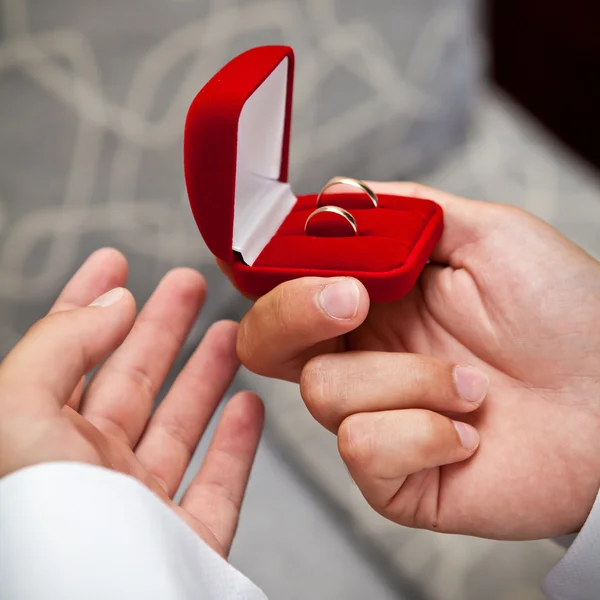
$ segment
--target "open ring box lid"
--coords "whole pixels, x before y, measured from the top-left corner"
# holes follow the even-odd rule
[[[214,255],[229,265],[235,283],[243,293],[259,297],[285,281],[306,276],[353,276],[365,285],[373,301],[392,301],[408,293],[418,279],[442,233],[443,217],[441,208],[432,201],[384,194],[379,194],[379,208],[366,206],[362,197],[354,193],[326,195],[323,204],[342,202],[358,223],[357,237],[312,237],[304,232],[306,220],[316,207],[317,193],[296,198],[288,182],[288,173],[294,70],[294,55],[291,47],[267,46],[252,49],[235,58],[207,83],[193,101],[187,117],[184,140],[185,177],[192,212],[205,242]]]

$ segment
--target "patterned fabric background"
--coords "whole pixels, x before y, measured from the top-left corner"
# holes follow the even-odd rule
[[[318,189],[334,172],[374,178],[404,177],[433,163],[456,142],[466,127],[468,98],[475,81],[474,39],[470,35],[470,0],[377,0],[370,3],[327,0],[102,0],[1,0],[3,41],[0,47],[0,99],[3,117],[0,142],[2,183],[0,190],[2,337],[5,348],[13,343],[35,314],[39,314],[84,255],[100,244],[115,244],[132,258],[132,287],[142,298],[168,266],[184,263],[212,270],[212,262],[190,218],[182,177],[181,140],[186,110],[197,91],[227,60],[248,47],[266,43],[287,43],[296,49],[298,62],[291,174],[298,192]],[[221,278],[210,272],[212,298],[229,294]]]
[[[66,279],[94,248],[110,244],[124,251],[131,263],[130,288],[142,303],[168,267],[186,265],[200,269],[210,282],[209,304],[189,344],[194,345],[209,321],[242,313],[246,306],[215,268],[191,218],[183,184],[181,144],[185,112],[197,91],[226,61],[249,46],[282,42],[294,47],[298,60],[292,152],[292,179],[296,193],[318,190],[329,177],[342,174],[371,179],[418,179],[471,196],[521,204],[556,225],[589,250],[600,256],[598,179],[552,145],[506,102],[488,91],[480,76],[485,53],[477,35],[477,0],[0,0],[0,334],[0,351],[5,354],[32,321],[42,315]],[[364,506],[339,463],[332,440],[307,417],[295,388],[247,376],[243,378],[264,392],[271,428],[280,434],[290,454],[350,517],[353,528],[380,548],[400,574],[413,578],[432,599],[536,599],[538,577],[560,554],[551,544],[508,545],[408,531],[380,521]]]

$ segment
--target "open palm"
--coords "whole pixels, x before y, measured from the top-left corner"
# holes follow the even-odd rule
[[[289,282],[258,301],[242,323],[239,351],[244,363],[260,374],[300,381],[303,396],[312,414],[339,437],[340,452],[357,484],[373,507],[387,517],[405,525],[500,539],[532,539],[572,533],[582,526],[600,487],[600,264],[544,223],[516,208],[466,200],[411,184],[374,184],[377,192],[426,197],[441,203],[445,214],[445,232],[431,262],[410,294],[396,303],[369,305],[365,289],[359,285],[358,309],[351,311],[348,295],[337,297],[337,309],[347,303],[345,318],[332,318],[317,299],[326,281],[311,279]],[[489,379],[488,396],[469,403],[458,395],[453,375],[455,365],[471,365]],[[473,425],[479,438],[471,447],[461,446],[451,419]]]
[[[134,299],[123,287],[128,273],[125,259],[115,251],[105,249],[94,254],[68,284],[50,314],[35,325],[0,365],[0,476],[40,463],[61,461],[80,462],[106,467],[134,477],[153,491],[193,528],[214,550],[227,557],[235,533],[240,508],[262,427],[263,413],[261,401],[253,394],[241,393],[227,403],[204,463],[179,504],[172,501],[199,441],[239,367],[236,351],[237,323],[219,322],[211,328],[152,417],[152,409],[157,395],[203,304],[206,286],[200,274],[187,269],[174,270],[165,277],[137,318]],[[83,376],[105,360],[84,391]],[[98,303],[87,305],[102,293]]]

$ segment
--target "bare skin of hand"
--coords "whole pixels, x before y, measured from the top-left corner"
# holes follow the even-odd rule
[[[153,402],[204,303],[206,285],[201,275],[189,269],[178,269],[167,274],[137,318],[134,297],[124,288],[128,266],[122,254],[106,248],[93,254],[65,288],[49,315],[36,323],[0,365],[0,477],[40,462],[77,461],[108,468],[133,476],[155,493],[215,550],[226,558],[235,534],[240,508],[263,425],[263,404],[255,395],[243,392],[227,403],[204,463],[179,504],[172,500],[200,439],[239,367],[236,351],[237,323],[219,322],[211,328],[152,417]],[[84,390],[84,375],[105,361]]]
[[[471,201],[411,183],[372,183],[375,191],[433,199],[445,210],[445,231],[430,263],[409,295],[393,303],[370,304],[365,288],[352,278],[304,279],[287,282],[258,300],[241,323],[237,351],[244,365],[260,375],[299,382],[308,409],[320,423],[338,436],[339,452],[370,505],[387,518],[407,526],[499,539],[539,539],[576,532],[584,523],[600,487],[600,264],[541,220],[514,207]]]

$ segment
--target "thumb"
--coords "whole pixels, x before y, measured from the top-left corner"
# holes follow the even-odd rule
[[[241,323],[238,335],[237,351],[242,364],[251,371],[260,375],[292,381],[299,381],[302,370],[307,361],[317,355],[337,352],[341,347],[343,336],[359,327],[366,319],[369,309],[369,298],[366,290],[360,282],[351,278],[339,277],[326,278],[306,277],[285,282],[258,300],[245,316]]]
[[[0,402],[22,402],[23,390],[27,390],[28,400],[52,401],[59,409],[68,401],[73,390],[83,376],[95,367],[122,343],[134,324],[136,312],[135,302],[131,294],[123,288],[116,288],[103,295],[87,307],[52,313],[37,322],[7,356],[0,366]]]

